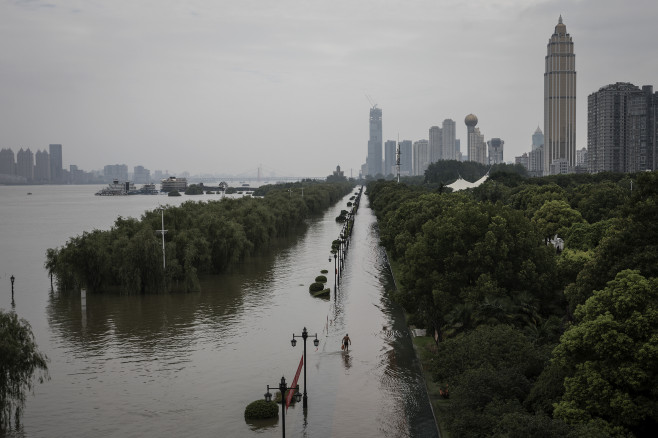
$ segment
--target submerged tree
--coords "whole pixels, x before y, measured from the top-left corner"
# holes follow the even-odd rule
[[[40,384],[48,378],[47,367],[47,357],[38,350],[29,323],[23,319],[19,319],[15,312],[6,313],[0,309],[0,432],[11,427],[13,417],[15,425],[18,425],[25,402],[26,392],[32,388],[36,376]]]

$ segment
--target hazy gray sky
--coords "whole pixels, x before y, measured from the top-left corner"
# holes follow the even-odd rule
[[[236,174],[253,171],[261,164],[265,172],[296,176],[326,176],[338,165],[356,176],[367,155],[369,103],[366,94],[383,110],[384,139],[428,139],[428,129],[449,117],[457,122],[457,135],[465,152],[465,115],[475,113],[485,140],[498,136],[504,140],[506,162],[530,149],[532,132],[543,125],[543,79],[546,45],[561,14],[575,45],[578,95],[577,136],[579,148],[586,146],[586,97],[608,83],[621,82],[658,86],[658,3],[654,0],[321,0],[84,0],[0,0],[0,147],[44,149],[51,143],[63,143],[64,162],[90,171],[111,164],[142,165],[151,170],[161,170]]]

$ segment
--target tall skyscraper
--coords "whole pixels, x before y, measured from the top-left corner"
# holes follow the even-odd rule
[[[458,153],[458,148],[456,145],[456,122],[450,119],[445,119],[442,124],[442,159],[447,160],[456,160]]]
[[[62,144],[49,144],[50,170],[50,177],[52,182],[59,183],[63,183],[63,172],[62,149]]]
[[[572,38],[566,31],[561,15],[547,46],[547,54],[545,58],[544,91],[544,134],[545,138],[544,157],[544,175],[551,174],[551,164],[557,160],[567,165],[554,166],[553,168],[562,170],[575,167],[576,135],[576,76],[574,47]]]
[[[437,126],[432,126],[429,131],[429,162],[433,163],[443,159],[441,147],[442,147],[442,130]]]
[[[382,122],[382,110],[374,106],[370,108],[369,127],[368,155],[366,160],[367,174],[374,177],[378,174],[382,174],[382,151],[383,145]]]
[[[493,138],[487,142],[488,150],[488,163],[491,165],[496,164],[500,164],[504,163],[504,141],[499,138]]]

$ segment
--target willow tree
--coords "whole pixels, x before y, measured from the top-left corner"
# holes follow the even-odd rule
[[[0,309],[0,432],[11,427],[13,417],[15,425],[18,425],[26,399],[26,392],[32,389],[35,378],[41,383],[48,378],[47,367],[47,357],[38,350],[29,323],[23,319],[19,319],[14,312],[5,312]]]

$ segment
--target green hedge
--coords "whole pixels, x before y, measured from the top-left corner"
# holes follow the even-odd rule
[[[279,414],[279,409],[277,403],[273,401],[268,402],[264,400],[256,400],[248,405],[245,409],[244,416],[247,419],[266,419],[275,417]]]

